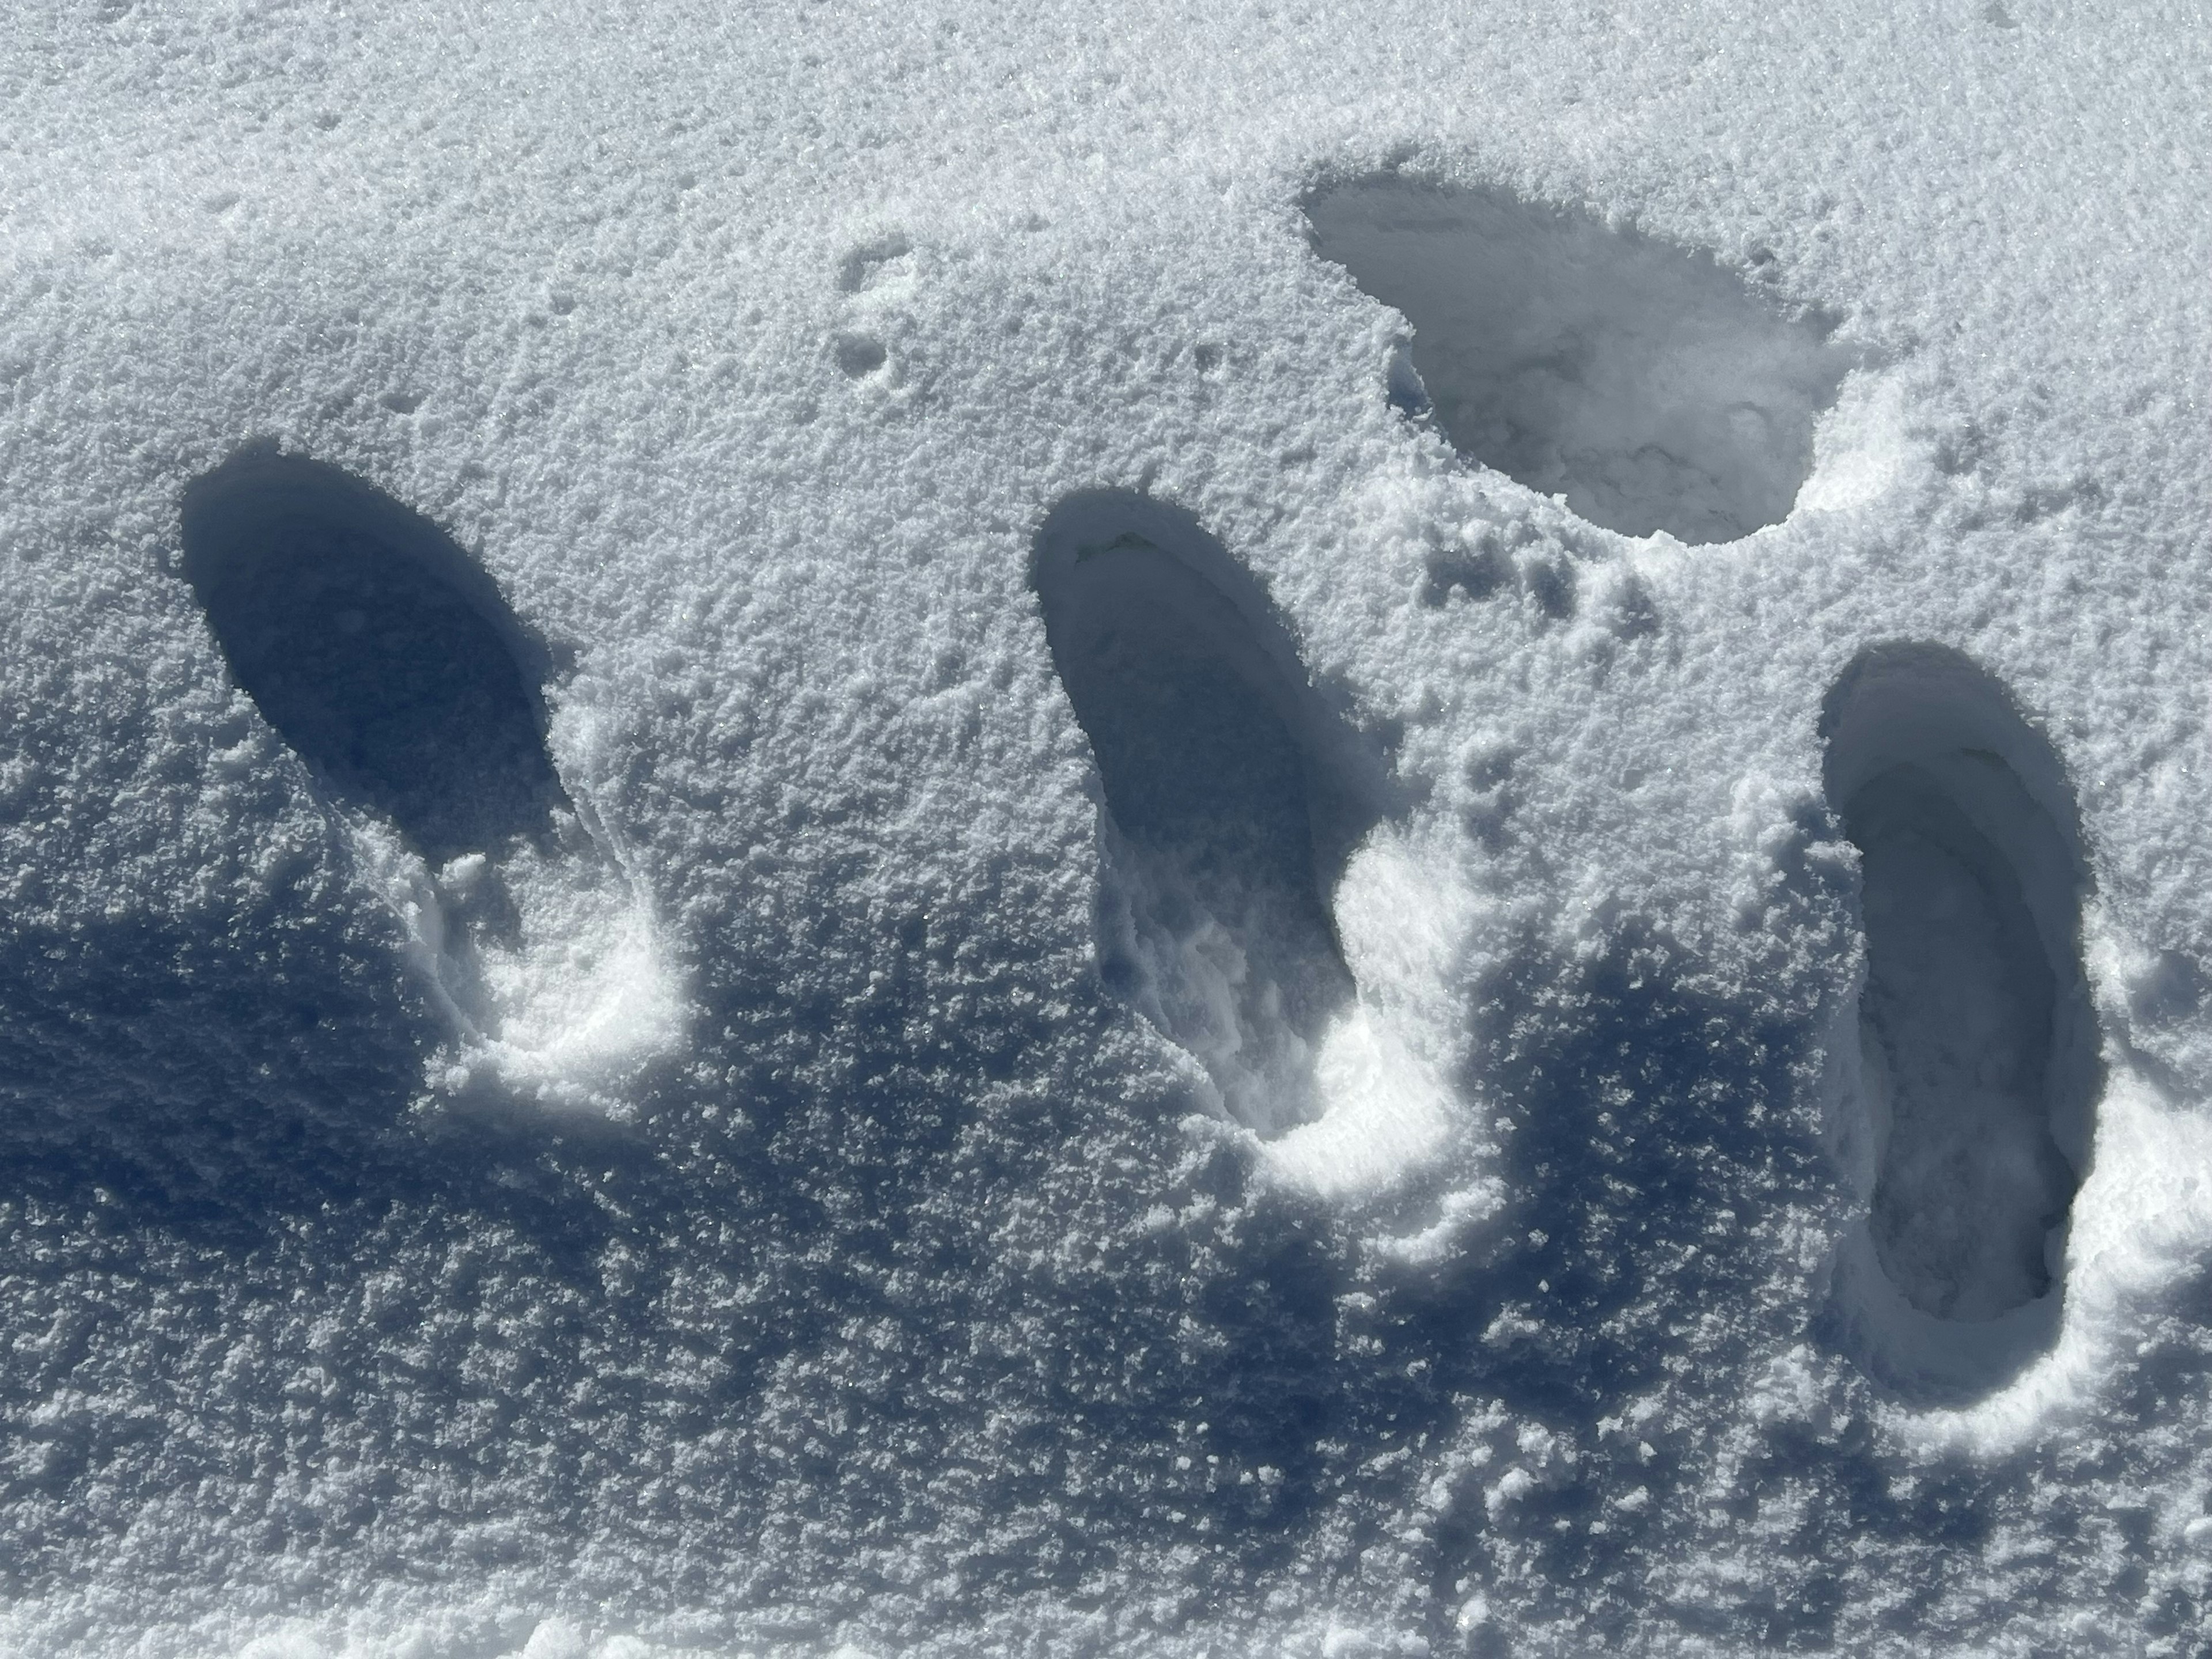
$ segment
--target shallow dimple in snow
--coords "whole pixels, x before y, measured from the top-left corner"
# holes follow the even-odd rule
[[[1389,399],[1412,415],[1429,412],[1459,452],[1539,491],[1560,495],[1583,519],[1634,537],[1664,532],[1689,544],[1730,541],[1786,517],[1813,466],[1814,420],[1832,402],[1851,360],[1810,324],[1782,318],[1711,258],[1622,232],[1577,214],[1498,196],[1386,177],[1334,186],[1306,204],[1317,252],[1346,268],[1362,289],[1402,313],[1414,330],[1408,356],[1392,359]]]
[[[887,350],[880,342],[870,337],[860,335],[840,336],[835,343],[836,356],[840,370],[851,379],[864,378],[883,367],[888,357]]]

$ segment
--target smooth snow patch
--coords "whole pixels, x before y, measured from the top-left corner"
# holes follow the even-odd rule
[[[1498,196],[1384,177],[1328,188],[1306,204],[1317,252],[1344,267],[1362,289],[1403,314],[1413,329],[1409,355],[1392,360],[1387,392],[1409,414],[1427,411],[1461,453],[1565,503],[1590,522],[1635,537],[1664,532],[1689,544],[1729,541],[1785,518],[1813,466],[1815,418],[1832,403],[1851,361],[1811,324],[1784,318],[1709,256],[1613,228],[1583,215]]]
[[[1862,855],[1868,968],[1843,1136],[1870,1198],[1867,1229],[1847,1243],[1841,1273],[1873,1370],[1902,1391],[1932,1396],[1987,1391],[2057,1340],[2066,1215],[2088,1152],[2089,1125],[2102,1078],[2096,1022],[2081,965],[2080,897],[2086,884],[2071,796],[2057,758],[1991,678],[1956,652],[1926,645],[1889,645],[1864,651],[1838,684],[1823,714],[1828,794]]]
[[[615,1109],[627,1074],[678,1037],[682,1009],[650,915],[611,846],[562,787],[546,740],[547,716],[538,687],[550,668],[545,648],[520,626],[483,570],[430,521],[343,471],[296,456],[250,449],[194,483],[183,502],[184,569],[238,682],[319,782],[374,885],[401,920],[412,956],[453,1035],[430,1069],[433,1085],[456,1092],[483,1073],[541,1100]]]

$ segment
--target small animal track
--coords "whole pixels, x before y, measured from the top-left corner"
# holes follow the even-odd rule
[[[1503,538],[1492,529],[1462,537],[1449,545],[1431,550],[1425,561],[1423,582],[1415,597],[1425,608],[1444,609],[1457,593],[1470,601],[1483,601],[1506,589],[1517,592],[1543,624],[1572,621],[1581,608],[1581,581],[1574,560],[1556,543],[1542,543],[1524,527]],[[1656,623],[1648,593],[1631,577],[1615,576],[1606,583],[1609,591],[1617,590],[1615,611],[1625,602],[1635,614],[1615,617],[1614,631],[1628,638],[1650,631]],[[1517,550],[1509,552],[1507,543],[1517,543]]]
[[[879,281],[885,269],[912,252],[912,243],[903,234],[893,232],[849,250],[840,264],[836,283],[837,290],[848,295],[860,293]]]
[[[849,379],[862,379],[882,368],[889,358],[887,349],[878,340],[868,336],[848,335],[841,337],[835,342],[835,355],[840,370]]]
[[[1711,257],[1613,229],[1584,216],[1505,198],[1383,176],[1324,190],[1306,204],[1316,250],[1413,325],[1410,358],[1393,357],[1387,390],[1391,403],[1412,416],[1429,413],[1461,453],[1565,502],[1589,521],[1633,537],[1664,531],[1689,544],[1730,541],[1786,517],[1812,465],[1814,421],[1832,401],[1850,360],[1812,325],[1780,317]]]
[[[1131,493],[1102,492],[1063,501],[1037,536],[1033,571],[1054,664],[1095,757],[1105,803],[1100,957],[1106,981],[1205,1066],[1231,1115],[1267,1137],[1319,1116],[1312,1059],[1326,1025],[1355,995],[1332,925],[1328,899],[1352,848],[1379,817],[1379,779],[1356,738],[1310,685],[1292,642],[1256,585],[1188,514]]]
[[[1430,608],[1443,608],[1455,590],[1473,601],[1488,599],[1505,583],[1512,573],[1510,565],[1492,538],[1486,538],[1474,544],[1431,552],[1427,560],[1419,602]]]
[[[1869,1319],[1878,1369],[1901,1385],[1970,1392],[1998,1384],[2055,1336],[2065,1219],[2086,1159],[2091,1116],[2101,1079],[2095,1021],[2081,964],[2080,899],[2085,883],[2071,797],[2055,753],[2019,714],[2000,685],[1965,657],[1942,647],[1904,643],[1863,652],[1832,692],[1824,714],[1828,792],[1862,857],[1868,976],[1861,1008],[1862,1102],[1874,1167],[1867,1241],[1882,1276],[1919,1318]]]

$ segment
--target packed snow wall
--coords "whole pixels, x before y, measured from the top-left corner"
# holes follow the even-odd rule
[[[740,1655],[2201,1652],[2212,1598],[2212,1079],[2204,745],[2212,644],[2205,43],[2184,13],[1968,6],[1702,17],[1667,7],[1167,11],[362,4],[31,6],[0,62],[0,1651],[564,1659]]]

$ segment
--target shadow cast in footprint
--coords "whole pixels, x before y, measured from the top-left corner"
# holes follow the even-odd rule
[[[1305,204],[1316,251],[1413,324],[1410,357],[1392,363],[1389,399],[1413,416],[1430,416],[1460,453],[1566,504],[1589,522],[1637,538],[1662,531],[1691,545],[1730,541],[1786,518],[1812,468],[1814,420],[1832,402],[1852,360],[1814,323],[1784,317],[1711,257],[1611,228],[1587,216],[1496,195],[1383,176],[1320,191]]]
[[[337,469],[296,456],[244,454],[194,483],[184,500],[184,568],[237,681],[291,749],[319,773],[332,793],[387,817],[433,865],[552,836],[555,815],[570,808],[545,746],[546,714],[538,689],[552,667],[544,645],[523,629],[483,571],[431,522]]]
[[[253,447],[195,481],[183,499],[183,568],[236,681],[314,778],[325,801],[345,823],[364,872],[389,901],[459,1042],[434,1079],[450,1089],[465,1088],[480,1062],[538,1094],[580,1097],[665,1039],[674,1012],[646,913],[605,838],[565,791],[550,757],[541,688],[554,667],[546,646],[520,623],[484,570],[432,522],[337,467]]]
[[[1822,713],[1826,793],[1861,855],[1867,978],[1844,1055],[1835,1134],[1845,1164],[1869,1199],[1867,1222],[1844,1243],[1838,1272],[1836,1324],[1844,1346],[1879,1382],[1921,1403],[1962,1402],[2002,1387],[2057,1340],[2069,1210],[2087,1165],[2103,1073],[2097,1023],[2081,964],[2081,902],[2088,884],[2072,793],[2058,757],[1994,678],[1960,653],[1933,645],[1892,642],[1863,651],[1832,689]]]
[[[1036,538],[1033,574],[1054,665],[1092,750],[1103,796],[1100,966],[1106,984],[1200,1062],[1231,1116],[1269,1139],[1320,1118],[1325,1107],[1316,1071],[1319,1048],[1358,995],[1332,921],[1330,897],[1355,847],[1383,815],[1386,787],[1381,766],[1309,681],[1291,638],[1255,581],[1188,514],[1132,493],[1103,491],[1072,497],[1053,510]]]

